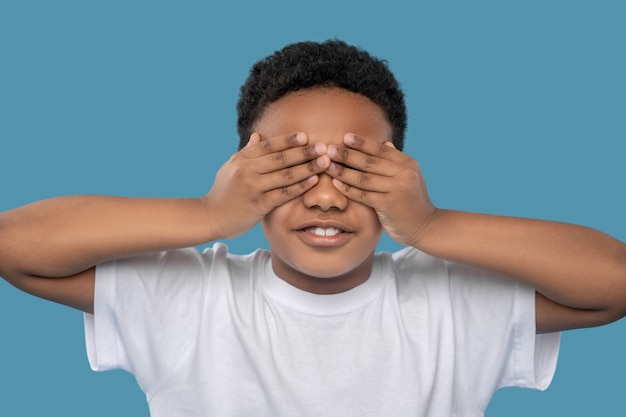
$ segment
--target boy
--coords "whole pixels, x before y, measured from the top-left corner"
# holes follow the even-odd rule
[[[363,51],[339,41],[293,44],[254,65],[238,103],[240,150],[221,167],[209,193],[198,199],[147,199],[77,196],[42,201],[0,214],[0,275],[25,292],[84,310],[88,355],[93,369],[123,368],[133,373],[147,397],[152,416],[463,416],[481,416],[496,388],[509,385],[545,389],[551,380],[557,360],[560,330],[606,324],[626,315],[626,244],[591,229],[559,223],[481,215],[438,209],[431,203],[417,162],[402,152],[406,116],[402,93],[385,64]],[[222,243],[200,253],[190,247],[240,235],[261,221],[270,249],[243,256],[230,254]],[[373,254],[383,230],[407,248],[393,254]]]

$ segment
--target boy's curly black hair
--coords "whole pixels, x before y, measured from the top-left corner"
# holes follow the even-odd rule
[[[329,40],[321,43],[313,42],[301,42],[292,44],[257,62],[251,69],[249,76],[241,88],[237,106],[238,116],[239,150],[246,145],[253,130],[253,125],[262,115],[267,106],[293,91],[319,87],[339,87],[365,96],[381,107],[392,127],[392,141],[397,149],[402,150],[407,121],[406,108],[403,94],[396,79],[387,66],[386,62],[372,56],[368,52],[339,40]]]

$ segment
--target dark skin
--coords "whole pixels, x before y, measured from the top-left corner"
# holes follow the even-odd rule
[[[368,205],[375,209],[387,233],[399,242],[444,259],[500,273],[519,280],[537,289],[536,317],[538,333],[596,326],[620,319],[626,314],[625,261],[626,245],[600,232],[584,227],[563,223],[471,213],[440,209],[415,215],[415,208],[423,204],[422,195],[413,191],[424,186],[423,180],[408,156],[388,147],[382,147],[370,140],[347,135],[344,139],[345,148],[332,152],[334,160],[345,164],[350,163],[355,170],[332,165],[327,172],[335,178],[334,185],[351,199]],[[407,196],[415,196],[412,203]]]
[[[394,240],[441,258],[501,273],[530,285],[537,290],[536,316],[538,333],[605,324],[626,316],[626,244],[596,230],[562,223],[476,214],[436,208],[430,201],[417,161],[392,147],[386,122],[379,108],[363,96],[338,89],[312,90],[286,96],[271,105],[258,122],[248,145],[232,157],[220,169],[210,192],[200,199],[144,199],[90,196],[60,197],[0,213],[0,276],[27,292],[92,313],[95,265],[111,259],[147,252],[195,246],[218,239],[229,239],[240,235],[260,221],[280,239],[291,239],[290,229],[280,229],[280,222],[271,222],[285,215],[299,225],[309,217],[317,222],[335,222],[354,233],[335,244],[337,256],[321,270],[296,253],[284,251],[270,240],[274,263],[279,265],[281,279],[312,292],[325,293],[346,290],[367,279],[375,241],[360,238],[370,230],[376,236],[384,229]],[[319,240],[296,230],[301,242],[314,251]],[[353,215],[366,221],[351,224]],[[359,231],[359,223],[372,226]],[[33,255],[32,247],[43,249]]]

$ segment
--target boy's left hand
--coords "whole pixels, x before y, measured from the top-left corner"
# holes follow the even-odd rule
[[[368,206],[375,210],[382,225],[391,238],[402,244],[416,247],[426,231],[436,209],[431,202],[417,161],[395,148],[391,142],[382,143],[347,133],[343,139],[345,146],[339,147],[331,144],[328,148],[328,155],[332,162],[326,173],[334,178],[333,182],[337,189],[350,199]]]

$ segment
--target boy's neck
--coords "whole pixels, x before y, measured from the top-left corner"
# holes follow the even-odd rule
[[[336,294],[348,291],[362,284],[368,280],[371,274],[373,264],[374,254],[372,253],[366,260],[355,268],[343,274],[332,277],[317,277],[309,275],[290,266],[272,254],[272,267],[274,274],[291,285],[301,290],[316,294]]]

